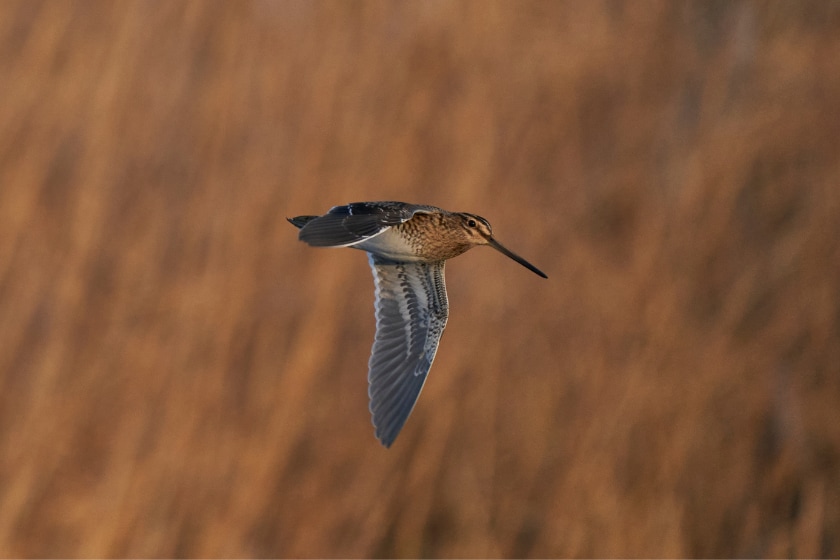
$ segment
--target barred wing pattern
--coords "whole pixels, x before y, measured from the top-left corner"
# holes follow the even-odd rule
[[[419,396],[436,353],[448,316],[448,304],[444,281],[444,262],[397,262],[368,253],[375,282],[376,334],[369,363],[368,373],[370,406],[376,436],[386,448],[391,445],[408,418]]]

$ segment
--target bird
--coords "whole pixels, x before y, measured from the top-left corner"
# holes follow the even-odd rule
[[[501,245],[494,237],[490,223],[479,215],[463,212],[450,212],[433,206],[391,201],[357,202],[331,208],[326,214],[298,216],[286,219],[299,229],[299,240],[313,247],[347,247],[366,251],[374,279],[376,331],[368,366],[368,385],[369,407],[376,438],[388,449],[397,437],[415,406],[435,357],[449,314],[449,307],[444,275],[445,262],[475,246],[488,245],[545,279],[547,275],[524,259]]]

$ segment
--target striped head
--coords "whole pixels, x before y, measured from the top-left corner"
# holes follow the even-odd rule
[[[472,246],[489,244],[489,240],[492,239],[492,228],[490,224],[487,220],[480,216],[468,213],[455,213],[450,216],[457,224],[457,229],[466,242]]]

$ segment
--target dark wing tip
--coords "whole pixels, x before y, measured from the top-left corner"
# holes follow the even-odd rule
[[[425,374],[417,379],[405,379],[398,381],[395,389],[395,394],[383,394],[383,392],[374,393],[371,398],[371,412],[375,435],[384,447],[389,448],[397,438],[408,419],[417,401],[425,379]]]
[[[299,216],[291,218],[286,218],[290,223],[299,229],[306,225],[310,221],[316,218],[318,216]]]

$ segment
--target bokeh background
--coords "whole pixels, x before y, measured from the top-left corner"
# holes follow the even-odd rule
[[[0,5],[0,556],[271,557],[840,556],[840,2],[622,2],[66,1],[4,0]],[[384,199],[423,203],[480,214],[493,222],[498,239],[548,273],[545,281],[487,248],[473,250],[447,266],[452,316],[422,398],[393,448],[386,450],[372,437],[364,376],[374,332],[372,279],[363,253],[305,247],[284,217],[320,213],[339,203]]]

